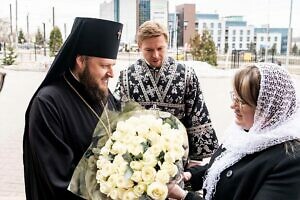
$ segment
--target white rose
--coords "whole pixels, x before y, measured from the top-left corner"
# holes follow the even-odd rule
[[[159,155],[163,150],[163,148],[161,144],[158,143],[154,145],[149,148],[148,151],[155,156],[158,157]]]
[[[106,177],[102,175],[101,170],[97,170],[96,175],[96,179],[98,183],[106,180]]]
[[[145,166],[149,166],[154,167],[157,163],[157,159],[155,155],[151,153],[149,153],[151,152],[147,150],[145,154],[144,152],[143,159],[143,165]]]
[[[140,182],[135,186],[134,186],[133,190],[137,197],[138,195],[138,197],[142,196],[142,194],[146,191],[147,187],[146,183]]]
[[[122,175],[118,175],[116,179],[116,184],[118,188],[123,188],[125,189],[130,188],[134,185],[133,181],[127,179]]]
[[[160,119],[157,119],[153,120],[150,126],[150,130],[151,130],[157,133],[161,133],[162,129],[162,119],[158,118]]]
[[[141,173],[142,171],[142,179],[145,181],[143,182],[149,183],[154,181],[156,174],[156,170],[152,167],[148,166],[144,166],[146,167],[143,167]]]
[[[125,145],[122,143],[118,141],[117,141],[112,145],[111,152],[113,154],[121,154],[121,155],[125,153],[126,153],[127,150]]]
[[[100,187],[100,189],[101,193],[108,194],[110,193],[113,188],[111,184],[107,182],[101,182]]]
[[[145,125],[147,124],[142,123],[140,124],[137,126],[136,125],[136,130],[139,136],[144,137],[149,133],[149,126]]]
[[[110,163],[106,163],[103,167],[102,165],[100,172],[101,170],[101,174],[105,177],[107,177],[110,176],[113,172],[113,165]]]
[[[141,171],[134,171],[131,177],[130,176],[131,180],[132,180],[137,183],[141,182],[142,180],[142,175]]]
[[[143,153],[143,146],[139,143],[134,142],[127,146],[128,152],[134,154],[132,155],[136,156],[141,153]]]
[[[165,153],[164,158],[165,162],[171,163],[175,163],[176,159],[176,156],[170,152],[166,152],[168,153]]]
[[[139,161],[131,161],[130,163],[130,167],[134,170],[141,170],[143,166],[143,163]]]
[[[114,165],[114,170],[113,171],[120,174],[124,174],[128,168],[128,163],[126,161],[118,163],[118,165]]]
[[[114,200],[117,199],[119,199],[119,192],[117,188],[113,188],[108,194],[109,197]]]
[[[120,121],[117,123],[116,130],[116,131],[121,132],[126,132],[126,123],[124,121]]]
[[[166,170],[171,177],[173,177],[178,173],[178,169],[176,165],[172,163],[166,162],[164,162],[161,167],[161,170]]]
[[[148,195],[152,198],[156,200],[162,200],[166,199],[168,193],[168,189],[166,185],[158,182],[155,182],[151,183],[148,187],[147,191],[147,195]]]
[[[102,156],[99,156],[97,161],[96,164],[98,169],[101,169],[103,165],[104,167],[108,162],[109,164],[109,162],[106,157]]]
[[[107,148],[105,145],[102,149],[101,147],[100,153],[101,155],[108,156],[110,152],[110,148]]]
[[[150,131],[146,138],[147,139],[149,139],[150,140],[152,145],[162,142],[161,141],[160,139],[161,139],[159,134],[157,132],[151,131]]]
[[[168,171],[164,170],[159,170],[156,174],[156,176],[155,181],[158,182],[165,184],[167,184],[170,180],[170,174],[169,176]]]
[[[166,131],[166,130],[170,130],[171,128],[170,124],[166,123],[165,122],[162,126],[162,133]]]
[[[181,146],[174,146],[170,149],[169,153],[172,155],[174,155],[175,160],[179,160],[184,156],[185,152],[184,148]]]
[[[115,187],[116,185],[117,179],[117,175],[116,174],[112,174],[111,177],[110,175],[107,181],[112,187]]]
[[[116,141],[118,141],[123,138],[126,134],[122,131],[115,130],[117,131],[113,132],[113,133],[110,139]]]
[[[136,195],[132,189],[125,191],[122,198],[124,200],[136,200],[134,199],[138,200],[138,196]]]

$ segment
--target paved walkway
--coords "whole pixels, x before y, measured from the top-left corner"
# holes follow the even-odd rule
[[[3,69],[0,68],[1,71],[5,71],[7,74],[3,89],[0,94],[0,200],[25,200],[23,173],[22,150],[22,141],[24,125],[24,113],[30,99],[36,89],[45,76],[45,72],[41,72],[40,70],[32,71],[28,71],[28,66],[22,65],[18,66],[19,70],[26,67],[27,71],[19,71]],[[229,96],[229,92],[231,89],[231,77],[234,71],[228,70],[217,70],[201,64],[187,63],[189,64],[193,64],[199,77],[205,100],[207,104],[216,131],[219,138],[222,138],[222,133],[227,126],[231,121],[233,114],[229,107],[231,101]],[[110,83],[110,87],[113,89],[119,71],[125,66],[129,64],[124,61],[117,62],[115,77]],[[295,76],[298,88],[300,88],[300,76]]]
[[[6,70],[7,76],[6,75],[4,86],[0,94],[0,171],[0,199],[3,200],[11,199],[18,200],[25,199],[23,173],[22,150],[22,140],[24,124],[24,115],[27,104],[38,83],[42,80],[44,73],[38,72],[34,72],[14,71]]]

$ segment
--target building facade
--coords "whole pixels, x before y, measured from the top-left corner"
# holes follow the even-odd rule
[[[100,3],[99,18],[106,19],[116,21],[123,23],[123,31],[121,41],[122,43],[131,44],[136,43],[136,33],[139,26],[146,21],[151,20],[157,21],[163,24],[168,27],[168,0],[110,0],[112,1]]]
[[[218,52],[219,53],[223,54],[229,51],[230,52],[233,50],[251,50],[251,51],[255,50],[257,54],[262,53],[267,48],[270,52],[270,49],[274,50],[273,54],[285,54],[287,47],[287,42],[288,28],[256,28],[251,25],[247,25],[247,22],[243,20],[243,16],[229,16],[220,18],[218,14],[196,14],[196,28],[199,34],[202,34],[203,30],[207,30],[210,32]]]
[[[99,18],[116,21],[119,22],[123,23],[123,30],[121,40],[122,43],[125,43],[130,45],[131,43],[135,43],[135,39],[136,31],[138,26],[137,23],[138,15],[137,0],[111,0],[113,1],[101,3],[100,5]]]
[[[217,49],[217,52],[220,53],[224,52],[225,46],[225,21],[219,19],[219,15],[217,14],[196,14],[196,30],[200,35],[205,30],[207,30],[210,34],[211,35]]]
[[[195,24],[195,4],[184,4],[176,6],[176,12],[177,18],[176,16],[177,23],[176,21],[177,29],[176,27],[177,36],[177,40],[178,46],[180,46],[186,48],[188,47],[190,42],[190,38],[194,36],[195,34],[196,29]]]

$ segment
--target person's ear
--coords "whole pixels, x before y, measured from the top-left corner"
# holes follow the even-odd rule
[[[76,58],[76,65],[79,71],[82,71],[84,69],[85,63],[84,65],[85,60],[84,56],[80,55],[77,55]]]

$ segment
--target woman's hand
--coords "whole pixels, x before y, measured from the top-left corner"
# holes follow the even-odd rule
[[[173,182],[172,182],[168,184],[168,197],[172,199],[184,199],[187,194],[187,191],[182,189],[180,186]]]
[[[182,176],[184,181],[185,182],[190,180],[192,176],[193,175],[189,172],[183,172]]]

